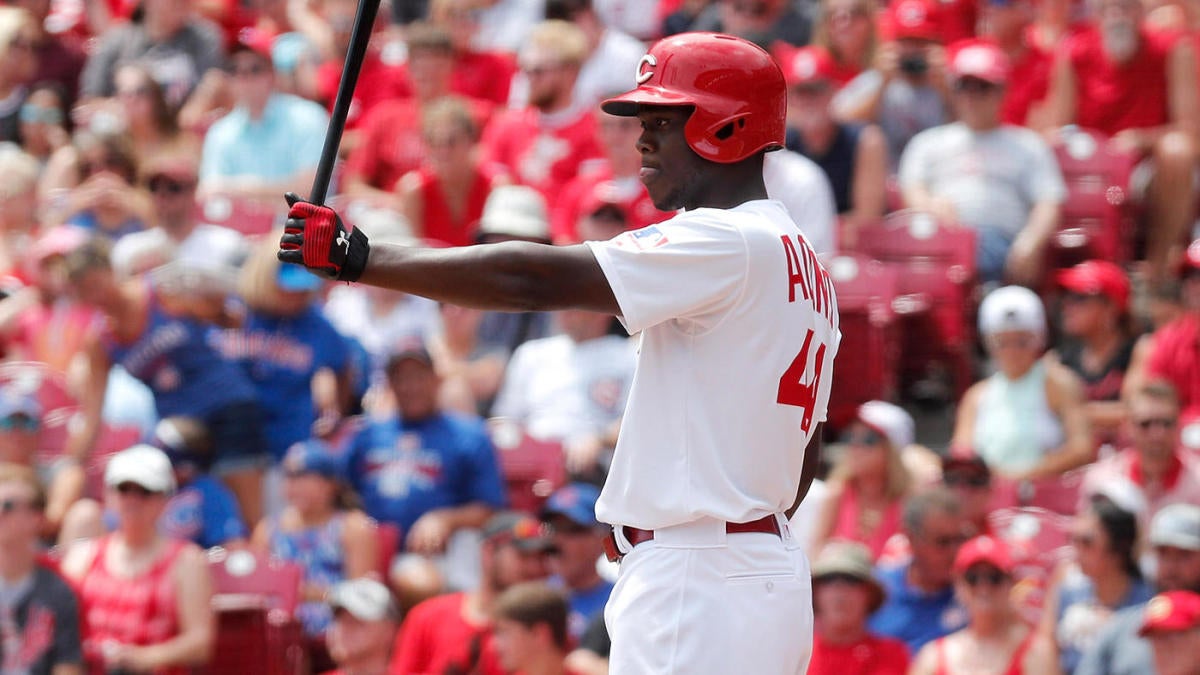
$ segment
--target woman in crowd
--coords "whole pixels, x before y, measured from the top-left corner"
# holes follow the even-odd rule
[[[876,20],[875,4],[867,0],[824,0],[821,4],[821,15],[812,44],[825,48],[834,62],[833,77],[839,88],[870,67],[874,60]]]
[[[900,530],[902,503],[909,490],[912,480],[900,454],[913,442],[914,424],[912,417],[898,406],[881,401],[871,401],[860,406],[855,420],[847,428],[841,440],[845,444],[828,479],[828,495],[814,539],[814,552],[819,552],[825,543],[833,539],[856,541],[867,545],[874,560],[880,556],[888,539]]]
[[[951,447],[973,448],[997,476],[1014,482],[1054,478],[1093,459],[1093,443],[1084,404],[1083,388],[1079,378],[1054,359],[1043,358],[1046,340],[1046,326],[1042,302],[1035,293],[1023,287],[1009,286],[994,290],[984,299],[979,312],[979,331],[997,372],[968,389],[959,405]]]
[[[252,545],[284,560],[296,562],[304,571],[298,615],[308,636],[321,636],[332,619],[328,605],[324,602],[327,591],[337,582],[369,575],[378,570],[378,544],[374,523],[360,510],[349,505],[351,494],[339,479],[338,462],[331,449],[321,441],[309,440],[292,445],[283,461],[285,507],[278,517],[270,517],[260,522],[253,533]]]
[[[63,148],[52,157],[42,176],[41,186],[45,207],[44,217],[49,223],[60,220],[103,234],[113,242],[126,234],[142,230],[151,219],[152,208],[148,196],[136,188],[138,167],[132,144],[128,136],[121,132],[95,133],[84,129],[76,133],[72,144]]]
[[[955,595],[970,617],[965,628],[926,645],[918,652],[908,675],[980,675],[986,673],[1001,673],[1005,675],[1053,675],[1058,672],[1053,651],[1046,640],[1022,620],[1015,610],[1011,600],[1014,581],[1014,566],[1005,544],[1000,540],[987,536],[979,536],[965,543],[957,554],[953,566]]]
[[[44,167],[52,155],[70,142],[70,136],[66,129],[66,93],[57,83],[45,82],[33,86],[21,108],[19,133],[22,149],[38,160],[40,165]]]
[[[20,113],[28,92],[26,84],[34,74],[36,66],[34,43],[37,37],[32,15],[20,7],[0,7],[0,141],[19,142]]]
[[[60,569],[76,585],[83,610],[84,655],[92,672],[125,673],[186,674],[189,666],[205,663],[215,640],[215,621],[211,607],[212,582],[206,557],[196,545],[159,533],[158,521],[175,486],[171,465],[166,455],[156,448],[139,444],[111,457],[105,471],[106,500],[117,518],[117,530],[98,539],[77,541],[67,549]]]
[[[1039,631],[1052,644],[1063,672],[1069,675],[1079,663],[1083,652],[1094,640],[1111,617],[1119,610],[1146,602],[1154,595],[1153,588],[1143,579],[1137,563],[1138,528],[1136,514],[1102,494],[1090,496],[1086,507],[1077,515],[1072,530],[1072,543],[1076,559],[1058,570],[1048,594]]]
[[[141,164],[164,150],[178,143],[190,143],[197,154],[201,148],[195,139],[180,131],[175,113],[167,103],[163,88],[154,78],[146,66],[136,63],[129,63],[118,67],[114,74],[115,96],[126,131],[131,141],[136,159]]]

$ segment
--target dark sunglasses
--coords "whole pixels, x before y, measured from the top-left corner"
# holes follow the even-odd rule
[[[943,474],[943,482],[947,485],[953,487],[957,486],[978,488],[987,487],[990,483],[990,478],[988,475],[974,472],[950,472]]]
[[[996,85],[981,79],[970,77],[966,77],[958,79],[954,82],[953,89],[958,92],[976,94],[989,94],[999,89]]]
[[[994,587],[1000,586],[1009,579],[1008,575],[996,569],[971,569],[963,574],[964,581],[970,586],[974,587],[983,584]]]
[[[814,580],[819,583],[837,583],[851,585],[861,585],[865,583],[860,577],[844,572],[835,572],[821,575]]]
[[[181,181],[169,178],[165,176],[155,176],[146,181],[146,188],[153,194],[163,194],[175,196],[179,195],[191,190],[195,186],[195,182],[185,181]]]
[[[20,510],[33,510],[34,504],[30,501],[10,498],[0,501],[0,515],[6,516]]]
[[[124,482],[117,485],[115,489],[119,494],[127,496],[136,496],[142,498],[146,498],[159,493],[151,491],[138,484],[130,482]]]
[[[63,117],[61,110],[53,107],[44,107],[26,103],[21,107],[19,115],[21,122],[32,124],[39,123],[54,125],[62,123]]]
[[[34,431],[40,428],[40,421],[36,418],[21,414],[17,415],[10,415],[0,419],[0,431]]]
[[[925,541],[938,548],[944,549],[955,548],[962,545],[966,541],[967,537],[963,535],[945,535],[934,537],[924,537]]]
[[[268,71],[268,65],[258,62],[249,64],[231,66],[229,69],[230,74],[236,77],[248,76],[255,76],[263,74]]]
[[[1144,418],[1133,422],[1135,426],[1143,431],[1148,431],[1153,427],[1157,426],[1165,430],[1169,430],[1175,427],[1177,423],[1177,418]]]
[[[841,443],[852,445],[865,445],[870,446],[878,444],[885,440],[883,436],[874,430],[868,429],[863,430],[849,431],[842,434],[839,439]]]

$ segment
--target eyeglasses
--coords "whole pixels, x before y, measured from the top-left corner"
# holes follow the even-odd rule
[[[864,583],[863,579],[854,575],[844,572],[835,572],[827,574],[821,575],[813,580],[823,584],[830,583],[834,583],[850,585],[860,585]]]
[[[937,548],[945,549],[956,548],[960,546],[966,541],[967,537],[961,534],[955,535],[943,535],[926,537],[922,537],[926,543],[930,544]]]
[[[7,516],[19,510],[32,510],[34,505],[31,501],[11,498],[0,501],[0,516]]]
[[[15,414],[6,416],[0,419],[0,431],[35,431],[40,428],[40,422],[37,418],[22,414]]]
[[[267,65],[259,62],[249,63],[250,64],[234,65],[229,68],[229,73],[235,77],[251,77],[261,75],[267,72],[269,69]]]
[[[869,16],[869,11],[864,7],[856,7],[852,8],[835,10],[828,15],[831,23],[847,23],[855,19],[861,19]]]
[[[972,94],[990,94],[998,90],[998,86],[984,80],[972,77],[963,77],[954,82],[953,89],[957,92]]]
[[[1177,423],[1177,418],[1146,418],[1133,421],[1133,424],[1139,429],[1143,431],[1148,431],[1153,427],[1157,426],[1165,430],[1173,429]]]
[[[130,482],[124,482],[119,484],[114,488],[119,495],[128,496],[136,496],[143,499],[160,493],[149,490],[138,484]]]
[[[1073,534],[1070,539],[1073,546],[1082,549],[1087,549],[1093,547],[1096,543],[1096,536],[1089,534]]]
[[[877,432],[871,429],[854,431],[847,431],[839,438],[840,442],[850,445],[859,445],[872,446],[880,443],[885,440],[883,436]]]
[[[27,103],[21,107],[19,115],[21,122],[32,124],[35,123],[41,123],[54,125],[62,123],[63,119],[62,111],[56,108],[39,106]]]
[[[169,178],[165,176],[154,176],[146,182],[147,189],[153,194],[163,194],[172,196],[176,196],[192,190],[196,183],[189,181],[181,181]]]
[[[992,587],[996,587],[1001,585],[1009,579],[1008,575],[997,569],[988,569],[984,570],[976,569],[970,569],[964,573],[963,578],[967,585],[974,587],[981,585],[987,585]]]
[[[943,474],[943,481],[947,486],[956,487],[967,487],[978,488],[987,487],[990,483],[990,477],[985,474],[970,472],[950,472]]]

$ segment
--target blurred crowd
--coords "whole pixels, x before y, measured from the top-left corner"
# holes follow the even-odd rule
[[[751,38],[778,59],[788,84],[787,149],[769,154],[763,175],[845,290],[839,372],[866,375],[833,393],[820,478],[791,524],[809,542],[817,633],[810,673],[1198,675],[1200,665],[1200,230],[1197,226],[1200,4],[1185,0],[391,0],[383,3],[351,105],[329,201],[376,242],[451,247],[517,240],[559,245],[609,238],[665,220],[639,181],[638,120],[601,114],[598,101],[632,87],[648,43],[675,32],[712,29]],[[0,675],[96,673],[607,673],[603,608],[616,577],[595,512],[634,371],[637,344],[611,316],[582,312],[496,314],[322,279],[274,257],[288,192],[309,193],[359,3],[354,0],[4,0],[0,15]],[[872,354],[851,349],[852,280],[904,259],[901,276],[940,264],[931,251],[950,239],[968,244],[946,272],[962,299],[912,312],[916,295],[867,290],[906,317]],[[951,334],[963,344],[956,363],[936,358]],[[872,307],[861,326],[873,334],[884,321]],[[889,231],[919,242],[903,256]],[[935,313],[945,333],[916,332]],[[924,421],[947,418],[943,434]]]

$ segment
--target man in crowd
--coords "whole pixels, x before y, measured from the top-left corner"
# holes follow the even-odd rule
[[[557,550],[550,561],[550,570],[565,588],[570,607],[568,629],[573,640],[578,640],[591,620],[602,613],[613,587],[612,583],[600,576],[596,565],[604,554],[603,542],[607,528],[595,518],[595,505],[600,490],[592,484],[577,482],[566,485],[553,493],[541,511],[542,522],[548,527]]]
[[[359,578],[340,582],[330,590],[328,602],[333,614],[333,621],[325,635],[330,656],[338,669],[324,675],[376,675],[386,672],[400,617],[399,609],[389,590],[384,584],[369,578]]]
[[[567,601],[562,592],[542,582],[527,582],[511,587],[498,597],[494,613],[496,650],[503,667],[510,672],[519,672],[525,675],[558,675],[571,672],[564,669],[564,663],[571,643],[567,631]]]

